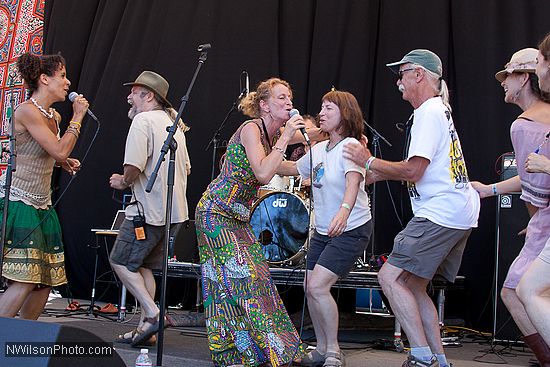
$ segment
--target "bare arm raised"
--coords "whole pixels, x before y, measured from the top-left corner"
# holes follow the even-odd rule
[[[74,134],[66,133],[59,140],[57,137],[57,127],[53,119],[46,120],[39,110],[29,103],[24,103],[15,111],[15,128],[17,132],[21,132],[28,131],[33,138],[46,152],[58,162],[62,163],[66,161],[75,145],[78,137]],[[73,103],[73,116],[71,121],[81,123],[88,108],[89,103],[83,96],[78,96]]]
[[[281,136],[274,145],[272,151],[266,156],[261,141],[261,135],[260,130],[256,124],[248,123],[241,131],[241,142],[245,148],[247,157],[255,176],[261,184],[266,184],[271,180],[282,161],[283,155],[289,142],[300,127],[305,127],[301,117],[297,115],[292,117],[287,121],[286,126]]]

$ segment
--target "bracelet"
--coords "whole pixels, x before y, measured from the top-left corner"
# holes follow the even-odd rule
[[[73,135],[78,139],[80,131],[77,129],[73,127],[68,127],[70,128],[67,128],[65,133],[69,133]]]
[[[132,186],[132,184],[125,181],[125,179],[123,176],[122,181],[121,183],[125,186],[128,187]]]
[[[341,208],[342,207],[348,210],[349,211],[351,211],[351,207],[347,202],[346,204],[345,202],[341,204]]]
[[[365,165],[366,172],[370,170],[370,166],[372,163],[376,158],[375,156],[370,156]]]
[[[72,120],[69,122],[69,125],[74,125],[72,124],[79,126],[77,127],[81,127],[81,122],[76,121]]]
[[[282,154],[283,158],[286,159],[286,154],[283,149],[282,149],[279,147],[275,145],[272,148],[272,149],[277,151]]]
[[[496,184],[492,184],[491,186],[493,194],[494,195],[498,195]]]

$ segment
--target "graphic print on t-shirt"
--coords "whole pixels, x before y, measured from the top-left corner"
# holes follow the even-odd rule
[[[407,181],[407,188],[409,196],[412,199],[420,199],[420,195],[417,190],[415,182],[411,182]]]
[[[449,170],[451,179],[456,189],[461,189],[465,187],[469,181],[466,166],[459,139],[453,124],[452,121],[449,126],[449,132],[451,140],[450,148],[449,152],[450,160],[450,165]]]
[[[323,162],[321,162],[316,166],[314,167],[313,172],[313,181],[312,183],[314,187],[319,188],[323,186],[321,182],[321,178],[322,179],[324,175],[324,171]]]

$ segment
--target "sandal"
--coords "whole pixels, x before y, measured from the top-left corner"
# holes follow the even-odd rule
[[[313,367],[322,366],[325,361],[325,355],[321,354],[317,349],[313,349],[313,350],[309,352],[303,357],[299,363],[299,365],[309,367]]]
[[[142,330],[136,330],[136,334],[133,339],[131,343],[133,347],[141,345],[152,337],[158,332],[159,328],[159,322],[156,317],[152,318],[144,318],[144,324],[151,324],[148,328],[144,330],[142,325]]]
[[[118,313],[118,308],[114,305],[110,303],[108,303],[99,309],[99,312],[104,313]]]
[[[346,364],[345,361],[343,353],[341,351],[339,352],[327,352],[325,356],[326,358],[323,367],[345,367]]]
[[[78,301],[73,301],[68,304],[68,306],[64,309],[67,311],[76,311],[80,309],[80,305]]]
[[[115,342],[121,343],[130,344],[137,333],[137,329],[134,329],[130,331],[123,334],[119,334],[115,340]]]
[[[133,340],[136,336],[138,333],[138,329],[134,329],[130,331],[123,334],[119,334],[115,340],[115,342],[120,343],[128,344],[132,344]],[[153,336],[148,340],[139,345],[148,346],[154,346],[156,343],[156,338],[157,337]]]

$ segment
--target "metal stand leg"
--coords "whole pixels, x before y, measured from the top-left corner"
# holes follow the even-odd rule
[[[440,289],[438,292],[437,304],[438,314],[438,320],[440,328],[444,328],[444,314],[445,294],[445,289]]]
[[[122,286],[120,298],[119,310],[118,317],[117,321],[121,322],[125,320],[126,312],[126,292],[127,292],[126,288],[122,283]]]
[[[98,260],[99,256],[99,252],[98,251],[99,247],[96,243],[95,251],[96,250],[94,266],[94,272],[93,277],[92,290],[90,304],[88,310],[88,314],[94,314],[95,301],[95,297],[97,278],[96,280],[97,274]]]
[[[395,316],[394,333],[394,345],[396,349],[396,351],[400,353],[404,351],[404,346],[403,342],[401,338],[401,327],[399,322]]]
[[[201,282],[201,278],[198,278],[197,281],[196,301],[196,312],[198,313],[200,312],[200,308],[202,304],[202,293]]]

